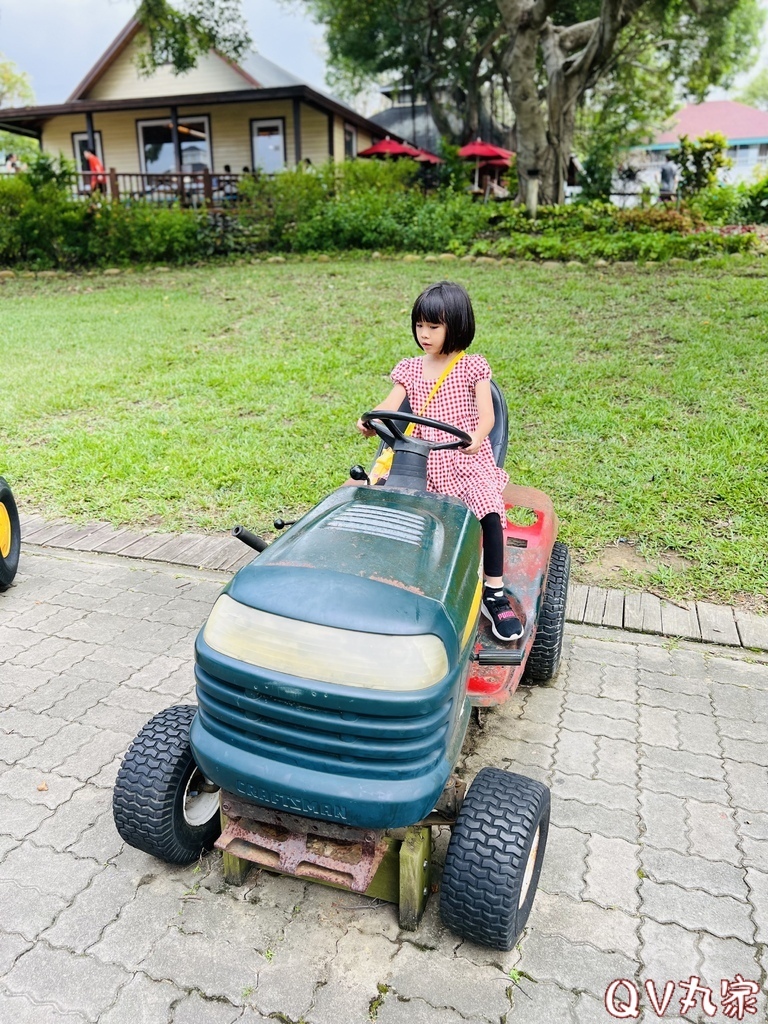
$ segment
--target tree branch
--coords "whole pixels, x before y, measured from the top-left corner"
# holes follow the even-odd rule
[[[630,22],[637,11],[645,4],[648,0],[603,0],[600,15],[590,38],[582,50],[568,66],[566,74],[580,79],[584,83],[609,59],[621,31]]]
[[[558,35],[560,49],[565,53],[569,54],[586,46],[599,23],[599,17],[566,27],[554,27]]]

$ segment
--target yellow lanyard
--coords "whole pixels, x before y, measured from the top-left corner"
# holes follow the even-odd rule
[[[464,352],[460,351],[448,364],[440,375],[436,380],[427,398],[418,414],[420,416],[424,416],[426,410],[429,405],[436,395],[444,381],[460,359],[464,356]],[[412,434],[415,424],[408,424],[404,432],[407,435]]]

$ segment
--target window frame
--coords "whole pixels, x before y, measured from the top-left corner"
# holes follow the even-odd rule
[[[89,172],[89,167],[81,167],[81,161],[78,144],[78,140],[83,140],[87,146],[88,138],[88,131],[71,132],[72,148],[77,172],[81,174]],[[100,129],[93,132],[96,149],[95,154],[106,168],[103,152],[103,148],[102,133]]]
[[[344,122],[343,130],[344,132],[344,153],[345,159],[356,159],[358,152],[358,137],[357,128],[349,122]],[[350,132],[351,142],[351,152],[348,152],[347,143],[347,133]]]
[[[171,115],[166,117],[154,118],[142,118],[136,120],[137,144],[138,149],[140,173],[144,175],[169,174],[177,173],[175,169],[166,171],[147,171],[142,129],[146,125],[167,125],[171,119]],[[209,114],[179,115],[178,120],[178,125],[184,125],[190,122],[204,122],[206,127],[206,139],[208,148],[209,170],[213,174],[214,162],[213,141]],[[198,172],[190,172],[182,171],[182,173],[200,173]]]
[[[259,170],[266,174],[277,173],[275,172],[267,171],[257,165],[256,156],[255,135],[254,130],[257,125],[268,125],[272,126],[279,123],[281,131],[282,147],[282,165],[281,170],[287,168],[287,151],[286,120],[286,116],[277,116],[273,117],[251,118],[249,122],[250,145],[251,155],[251,167],[254,171]]]

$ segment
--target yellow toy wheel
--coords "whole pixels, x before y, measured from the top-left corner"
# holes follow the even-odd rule
[[[4,478],[0,477],[0,590],[6,589],[13,581],[18,567],[21,539],[20,523],[17,508],[10,488]]]

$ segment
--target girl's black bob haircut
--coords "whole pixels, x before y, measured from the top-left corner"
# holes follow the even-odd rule
[[[446,335],[442,352],[448,354],[467,349],[473,340],[475,332],[475,320],[470,298],[463,286],[453,282],[443,281],[430,286],[422,292],[414,304],[412,312],[412,331],[416,342],[419,347],[416,325],[420,323],[443,324],[446,328]]]

